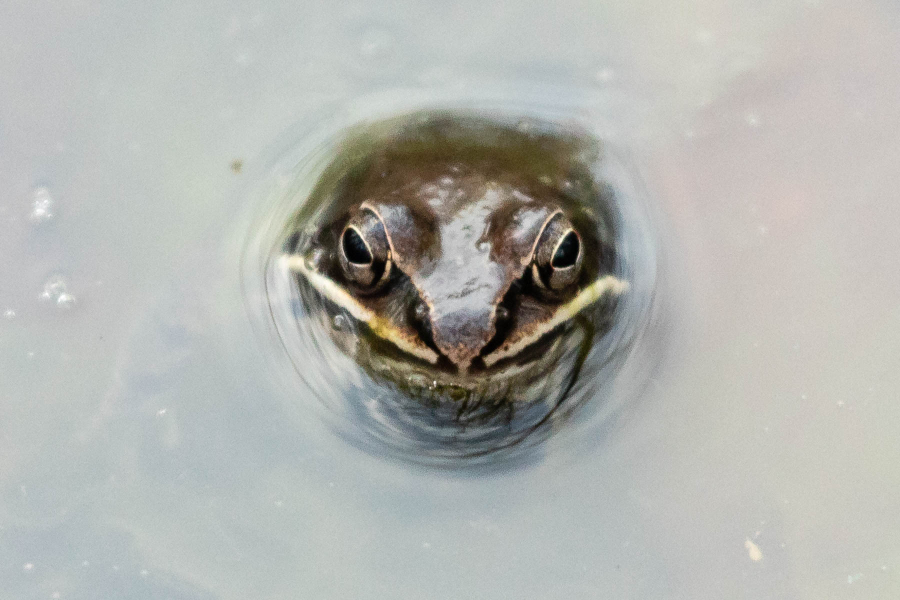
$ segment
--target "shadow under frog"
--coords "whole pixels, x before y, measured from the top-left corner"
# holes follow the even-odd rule
[[[280,268],[294,275],[298,319],[309,319],[379,386],[377,391],[358,401],[363,412],[376,413],[367,432],[393,446],[406,445],[415,455],[446,458],[483,456],[513,447],[572,411],[577,384],[593,377],[614,352],[609,346],[592,352],[614,318],[617,301],[629,288],[617,256],[613,190],[596,178],[592,169],[601,159],[600,145],[586,133],[543,121],[504,122],[477,115],[441,112],[415,114],[363,126],[347,133],[336,154],[284,232]],[[308,377],[342,378],[343,373],[309,373],[313,356],[302,367]],[[326,342],[320,341],[310,347],[312,354]]]

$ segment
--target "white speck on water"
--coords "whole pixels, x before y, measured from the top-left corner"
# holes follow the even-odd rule
[[[32,195],[32,205],[29,217],[30,221],[36,224],[44,223],[52,219],[54,215],[54,206],[55,202],[48,188],[41,186],[35,189]]]
[[[146,577],[149,575],[149,571],[145,569],[142,569],[139,573],[141,577]]]
[[[767,226],[763,225],[759,225],[757,229],[758,232],[761,237],[763,237],[767,236],[769,232],[769,228]]]
[[[749,557],[752,561],[757,562],[761,560],[763,556],[760,549],[753,541],[748,538],[746,538],[744,545],[748,552]]]
[[[234,59],[235,63],[241,66],[245,66],[249,65],[252,61],[250,54],[246,52],[240,52],[236,54]]]
[[[483,241],[478,243],[476,247],[479,252],[484,253],[488,252],[490,249],[490,243],[486,241]]]
[[[808,395],[806,394],[801,394],[801,399],[804,400],[808,399]]]
[[[856,574],[848,575],[847,582],[848,584],[852,584],[854,583],[863,577],[863,573],[858,573]]]
[[[34,564],[32,563],[25,563],[22,568],[23,568],[23,571],[28,572],[32,571],[34,568]]]
[[[3,315],[7,320],[11,320],[15,318],[16,314],[14,310],[10,308],[4,311]]]
[[[51,594],[51,598],[55,599],[59,599],[61,597],[60,592],[56,591]]]
[[[85,560],[81,562],[82,567],[88,567],[90,566],[90,562],[86,560]]]
[[[167,412],[167,408],[160,408],[156,413],[157,417],[160,417],[165,416]]]
[[[836,405],[838,408],[842,408],[845,406],[845,402],[841,400],[836,403]]]
[[[751,127],[759,127],[761,123],[760,118],[757,114],[753,113],[747,113],[744,117],[746,123]]]
[[[431,545],[428,541],[422,543],[423,550],[424,549],[430,549],[431,547]]]

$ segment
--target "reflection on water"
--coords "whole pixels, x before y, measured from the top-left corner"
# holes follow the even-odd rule
[[[331,427],[350,443],[376,453],[450,468],[529,459],[539,443],[586,407],[610,415],[623,400],[620,390],[640,388],[642,381],[616,381],[625,361],[640,356],[644,375],[653,367],[651,351],[641,351],[656,292],[656,249],[637,173],[586,128],[573,128],[576,112],[565,115],[567,126],[537,118],[544,113],[563,119],[544,103],[509,115],[500,107],[476,113],[419,112],[365,125],[310,134],[327,137],[321,151],[284,166],[287,184],[272,191],[259,208],[268,212],[255,224],[268,234],[252,236],[246,254],[245,286],[251,311],[269,313],[263,344],[281,344],[296,372],[296,410],[305,415],[325,413]],[[504,217],[513,224],[546,210],[537,227],[561,208],[573,220],[586,256],[579,283],[559,293],[538,289],[537,272],[517,266],[510,291],[499,290],[497,300],[510,315],[476,360],[459,373],[431,341],[432,328],[411,314],[417,302],[422,268],[449,282],[458,259],[470,262],[457,281],[445,285],[444,292],[456,296],[478,275],[478,257],[495,245],[494,258],[520,233],[502,225]],[[389,283],[372,292],[356,293],[339,266],[337,238],[353,209],[363,201],[367,207],[381,197],[358,189],[373,176],[377,184],[411,161],[412,169],[383,196],[392,202],[399,190],[402,203],[382,210],[414,210],[395,234],[391,249],[412,232],[418,249],[402,270],[394,265]],[[441,243],[439,224],[418,225],[430,211],[458,214],[481,197],[480,174],[520,182],[504,200],[487,200],[493,225],[476,232],[457,256],[430,256]],[[543,333],[507,352],[503,361],[493,358],[522,333],[544,327],[540,318],[549,323]],[[252,306],[259,285],[265,285],[266,307]],[[527,238],[517,253],[531,252],[538,242]],[[271,215],[289,214],[290,218],[279,230]],[[391,269],[398,259],[396,254],[378,267]],[[478,102],[457,100],[461,108]],[[479,302],[477,290],[466,303]],[[517,254],[510,258],[518,266],[523,258]]]

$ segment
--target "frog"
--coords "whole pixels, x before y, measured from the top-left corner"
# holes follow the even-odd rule
[[[433,110],[364,125],[345,135],[345,140],[291,224],[285,254],[308,315],[320,319],[335,344],[374,378],[391,383],[404,394],[460,402],[477,397],[509,402],[535,397],[524,391],[551,380],[556,387],[568,385],[581,368],[593,340],[607,328],[618,299],[630,286],[619,274],[612,192],[591,170],[603,153],[598,143],[582,131],[540,120],[501,120],[488,115]],[[550,376],[566,360],[565,378]]]

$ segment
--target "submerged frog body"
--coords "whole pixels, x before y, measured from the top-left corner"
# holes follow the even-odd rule
[[[590,165],[598,160],[598,146],[589,137],[534,121],[525,127],[459,114],[421,114],[369,126],[350,135],[341,155],[327,168],[291,228],[296,232],[286,248],[308,313],[328,324],[334,341],[374,377],[389,382],[406,395],[442,400],[506,402],[540,399],[552,388],[570,387],[597,332],[601,332],[616,297],[628,288],[617,275],[609,191],[592,176]]]

